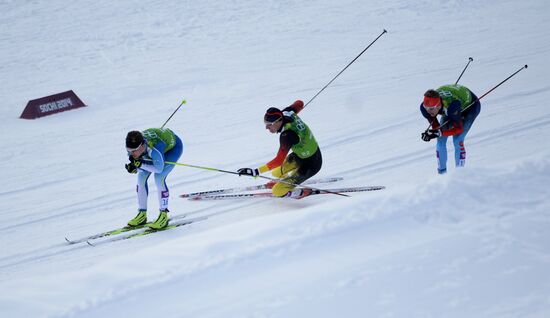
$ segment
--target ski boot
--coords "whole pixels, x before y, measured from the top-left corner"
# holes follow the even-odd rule
[[[128,226],[133,227],[141,226],[142,225],[146,224],[147,220],[147,214],[146,210],[139,210],[138,214],[132,219],[129,221],[128,222]]]
[[[163,229],[167,227],[168,226],[168,222],[169,220],[167,214],[169,212],[168,209],[164,209],[166,210],[161,210],[158,217],[156,221],[152,223],[148,223],[147,226],[152,229],[157,230]]]
[[[308,188],[302,188],[300,189],[296,189],[292,191],[289,192],[289,194],[287,194],[288,197],[296,199],[301,199],[310,195],[314,192],[312,189]]]

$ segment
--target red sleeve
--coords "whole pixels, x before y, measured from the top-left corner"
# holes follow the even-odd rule
[[[439,120],[438,122],[437,118],[433,117],[431,121],[429,120],[428,120],[432,127],[432,129],[439,129],[440,127]]]
[[[290,150],[291,149],[286,146],[287,145],[281,144],[277,154],[276,157],[266,164],[267,168],[271,170],[282,165],[286,157]]]
[[[275,158],[266,164],[259,168],[261,173],[265,172],[273,169],[282,165],[286,157],[290,150],[295,144],[299,143],[300,139],[298,135],[294,131],[290,130],[286,130],[281,133],[280,138],[280,146],[277,154]]]
[[[451,129],[441,130],[441,135],[444,136],[451,136],[460,134],[464,131],[463,122],[461,119],[458,123],[455,123]]]
[[[290,107],[293,109],[296,114],[297,114],[304,108],[304,104],[302,100],[296,100]]]

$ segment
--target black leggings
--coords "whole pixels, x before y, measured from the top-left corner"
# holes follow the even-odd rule
[[[310,178],[317,174],[320,170],[322,166],[322,157],[321,152],[319,147],[318,150],[311,156],[307,158],[303,159],[297,156],[295,153],[291,153],[287,159],[290,162],[296,162],[298,169],[296,173],[292,176],[284,180],[296,184],[300,184]]]

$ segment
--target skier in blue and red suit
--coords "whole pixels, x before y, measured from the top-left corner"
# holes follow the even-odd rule
[[[429,122],[431,127],[421,134],[421,139],[427,142],[437,137],[436,153],[438,161],[438,174],[444,174],[447,170],[447,152],[446,145],[448,136],[453,136],[453,140],[455,151],[455,163],[456,167],[462,167],[465,165],[466,153],[464,142],[466,136],[479,113],[481,107],[478,97],[467,88],[458,84],[441,86],[435,90],[431,89],[425,93],[423,102],[420,106],[420,110],[422,114]],[[443,115],[438,122],[437,115]]]

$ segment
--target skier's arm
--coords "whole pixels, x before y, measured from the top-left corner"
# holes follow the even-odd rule
[[[290,150],[290,149],[286,147],[283,145],[281,145],[277,153],[276,157],[269,162],[262,166],[258,168],[259,172],[262,173],[269,171],[277,167],[281,166]]]
[[[461,134],[464,130],[463,126],[463,122],[461,119],[457,122],[453,123],[453,128],[448,129],[444,130],[441,130],[441,136],[452,136]]]
[[[287,112],[292,111],[297,114],[304,108],[304,104],[302,100],[296,100],[293,104],[289,106],[282,110],[284,114],[284,112]]]
[[[292,146],[299,142],[299,138],[297,134],[293,131],[289,130],[290,131],[285,131],[281,133],[280,140],[280,146],[278,151],[276,157],[269,162],[262,166],[258,168],[259,172],[263,173],[271,170],[282,165],[284,161]]]
[[[166,146],[163,141],[159,141],[151,150],[151,154],[150,154],[152,161],[144,161],[139,168],[153,173],[159,173],[163,171],[165,163],[164,162],[164,157],[163,153]]]
[[[441,136],[451,136],[460,134],[464,131],[462,115],[461,106],[461,101],[455,100],[450,104],[448,109],[447,116],[448,123],[445,127],[453,127],[451,128],[441,129]]]

